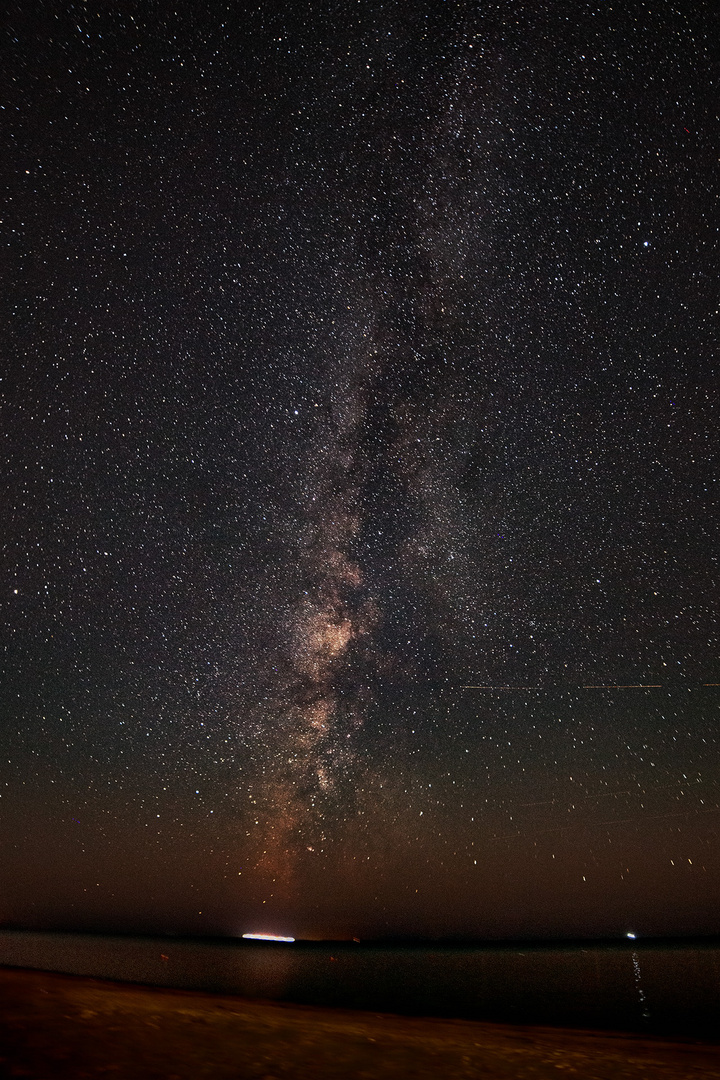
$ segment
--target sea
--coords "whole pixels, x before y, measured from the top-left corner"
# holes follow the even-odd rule
[[[60,972],[149,985],[239,995],[250,998],[418,1016],[451,1017],[497,1022],[639,1032],[720,1039],[720,939],[460,944],[381,942],[262,942],[242,940],[23,931],[0,929],[0,965]]]

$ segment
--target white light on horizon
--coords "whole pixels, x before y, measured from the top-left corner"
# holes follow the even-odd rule
[[[245,939],[249,939],[280,942],[291,943],[295,941],[295,937],[278,936],[269,934],[257,933],[246,933],[241,936]]]
[[[626,936],[631,939],[635,939],[636,938],[636,934],[632,932],[627,932]]]

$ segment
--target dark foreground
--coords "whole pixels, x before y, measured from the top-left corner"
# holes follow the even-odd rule
[[[535,1078],[577,1076],[587,1080],[635,1080],[720,1078],[720,1045],[558,1029],[488,1024],[462,1020],[422,1019],[253,1001],[231,996],[137,986],[45,972],[0,968],[0,1076],[41,1079],[110,1077],[125,1080],[192,1080],[203,1077],[290,1080],[421,1078]]]

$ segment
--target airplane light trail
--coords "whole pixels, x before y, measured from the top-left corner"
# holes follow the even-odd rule
[[[591,684],[576,686],[566,684],[560,687],[554,686],[517,686],[501,685],[497,686],[487,685],[471,685],[463,684],[459,688],[498,691],[536,691],[558,689],[599,689],[662,688],[663,684]],[[716,684],[702,684],[707,686]]]

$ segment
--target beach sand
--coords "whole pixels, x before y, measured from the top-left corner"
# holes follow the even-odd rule
[[[389,1080],[393,1078],[480,1078],[484,1080],[576,1076],[588,1080],[720,1079],[720,1046],[689,1040],[667,1040],[631,1035],[400,1016],[249,1000],[233,996],[155,988],[45,972],[0,967],[0,1076],[43,1080],[106,1077],[127,1080],[196,1080],[206,1077],[264,1080],[360,1080]]]

